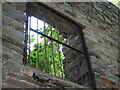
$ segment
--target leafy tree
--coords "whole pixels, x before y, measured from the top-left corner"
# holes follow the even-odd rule
[[[61,50],[59,49],[63,46],[60,44],[59,44],[56,42],[42,36],[39,36],[39,39],[42,39],[46,42],[42,43],[44,42],[35,43],[35,39],[34,35],[30,35],[30,44],[33,43],[34,43],[34,46],[32,50],[30,50],[30,58],[29,65],[30,65],[41,70],[42,71],[48,71],[49,74],[51,74],[61,77],[65,76],[64,75],[63,73],[64,71],[62,62],[64,58],[64,56]],[[38,31],[47,35],[50,36],[55,39],[60,40],[63,42],[65,42],[62,39],[62,35],[59,35],[57,30],[48,24],[46,26],[38,30]]]

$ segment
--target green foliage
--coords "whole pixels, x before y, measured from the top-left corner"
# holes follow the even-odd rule
[[[30,52],[30,60],[29,65],[30,65],[41,70],[45,72],[48,68],[48,73],[51,74],[55,75],[55,71],[56,72],[56,76],[62,77],[64,71],[62,62],[64,58],[64,56],[61,50],[60,51],[60,47],[61,47],[63,46],[59,44],[54,41],[49,40],[49,39],[42,36],[39,36],[39,39],[43,40],[42,39],[46,41],[47,42],[42,43],[44,42],[39,42],[37,45],[35,42],[35,37],[34,35],[30,35],[30,44],[33,43],[34,43],[33,49]],[[62,40],[61,37],[62,39],[62,35],[58,35],[58,31],[54,28],[48,24],[48,25],[38,30],[39,31],[47,35],[52,37],[53,38],[59,40],[57,39]],[[52,34],[51,32],[52,29]],[[44,29],[45,27],[45,31]],[[64,42],[63,40],[62,42]],[[55,66],[54,64],[55,62]]]
[[[120,8],[120,0],[112,0],[112,3],[119,8]]]

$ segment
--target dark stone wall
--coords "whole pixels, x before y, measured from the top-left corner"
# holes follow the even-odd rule
[[[55,76],[44,73],[32,67],[27,66],[23,64],[23,50],[25,46],[24,42],[25,38],[24,33],[24,26],[26,18],[26,15],[24,14],[26,9],[26,3],[24,2],[10,2],[8,3],[2,3],[2,47],[2,69],[2,75],[0,75],[2,80],[2,88],[60,88],[64,87],[71,88],[87,88],[78,84],[62,79]]]
[[[24,15],[26,8],[26,3],[14,3],[11,2],[7,3],[2,3],[2,62],[3,66],[2,69],[3,83],[3,87],[13,87],[15,84],[16,88],[18,86],[16,85],[19,80],[16,80],[16,78],[12,76],[10,76],[10,73],[13,74],[22,76],[23,74],[23,57],[24,41],[24,25],[26,18],[25,13]]]
[[[83,27],[84,27],[84,32],[87,46],[90,54],[90,58],[92,63],[92,67],[95,74],[95,77],[97,84],[98,87],[106,87],[108,88],[119,87],[119,80],[120,80],[118,71],[120,60],[118,57],[118,51],[119,47],[118,43],[119,39],[118,32],[119,34],[118,23],[120,10],[112,4],[107,2],[105,3],[100,2],[98,3],[90,3],[76,2],[72,3],[52,2],[47,3],[45,2],[41,2],[45,5],[57,11],[63,15],[68,17],[75,22]],[[34,84],[38,82],[39,81],[36,82],[33,77],[24,76],[23,70],[25,69],[23,63],[22,59],[23,61],[24,35],[24,23],[26,19],[26,17],[24,13],[26,8],[26,3],[18,2],[20,3],[12,3],[8,2],[10,3],[3,3],[2,6],[2,58],[3,70],[2,74],[3,78],[3,87],[22,87],[20,86],[27,87],[29,86],[34,87],[39,87],[44,84]],[[78,75],[84,75],[84,81],[87,82],[86,79],[87,76],[86,69],[83,56],[64,47],[63,49],[65,57],[66,57],[64,61],[65,67],[64,65],[65,70],[66,78],[72,81],[76,81],[76,77],[81,77]],[[58,18],[59,19],[56,18],[59,25],[64,26],[65,30],[65,32],[69,33],[66,43],[69,45],[73,46],[74,48],[82,50],[81,43],[80,44],[79,34],[78,34],[74,25],[72,27],[68,22],[64,22],[62,19]],[[60,30],[62,30],[62,27],[59,27]],[[30,82],[30,80],[34,80]],[[10,83],[13,82],[15,83]],[[27,83],[22,83],[25,82]],[[77,86],[80,87],[82,86]]]
[[[120,10],[115,6],[111,3],[107,2],[70,2],[66,3],[60,2],[52,3],[45,3],[44,1],[44,4],[49,6],[50,7],[72,19],[77,22],[80,26],[81,25],[86,27],[83,29],[86,41],[86,42],[90,56],[90,57],[92,64],[93,71],[94,71],[97,84],[98,87],[109,87],[107,88],[115,87],[119,87],[119,80],[120,82],[119,73],[119,69],[118,71],[120,61],[118,54],[119,47],[120,48],[118,44],[119,38],[119,34],[118,36],[119,30],[119,23],[118,23],[120,18],[119,17]],[[73,64],[71,63],[77,61],[76,56],[77,55],[76,53],[74,58],[74,53],[70,53],[72,52],[68,49],[64,49],[66,57],[65,61],[64,62],[66,63],[65,67],[69,67],[72,68],[71,70],[67,68],[69,70],[66,70],[67,75],[66,77],[71,80],[75,79],[76,78],[75,75],[77,69],[76,69],[75,65],[76,63]],[[75,45],[74,46],[75,42],[80,42],[75,40],[75,38],[78,36],[74,36],[73,40],[71,40],[67,39],[71,46],[72,45],[75,47],[79,47],[79,44]],[[82,68],[82,64],[80,67],[81,71],[85,71],[85,68]],[[71,45],[70,41],[71,42],[73,41],[73,43]]]

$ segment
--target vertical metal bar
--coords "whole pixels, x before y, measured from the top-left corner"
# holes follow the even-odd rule
[[[52,41],[52,53],[53,65],[54,71],[54,75],[56,75],[56,71],[54,58],[54,52],[53,47],[54,49],[53,44],[54,41]],[[53,33],[52,32],[52,27],[51,30],[51,38],[52,36]]]
[[[50,72],[52,75],[52,71],[51,67],[52,61],[51,62],[52,58],[52,53],[50,51],[51,57],[51,59],[49,63],[50,65]],[[51,27],[51,20],[49,26],[50,24],[50,37],[52,37],[51,34],[52,25]],[[51,41],[50,44],[52,41],[51,39]],[[50,45],[50,47],[51,47],[51,46]]]
[[[61,71],[60,72],[62,73],[60,73],[62,76],[63,79],[63,75],[62,66],[62,62],[60,52],[60,46],[58,42],[58,47],[59,57],[60,65]],[[58,29],[57,26],[58,25],[56,25],[57,35],[57,36],[59,42],[59,30],[57,30]]]
[[[59,64],[60,62],[59,66],[62,70],[61,64],[61,61],[60,52],[59,48],[60,50],[59,46],[60,48],[59,43],[57,43],[57,50],[59,57],[59,62],[60,60]],[[59,36],[57,28],[57,23],[55,28],[57,35],[58,42],[59,40]],[[62,71],[60,69],[59,74],[59,78],[61,75]]]
[[[28,13],[27,8],[26,10],[26,14],[27,18],[25,22],[25,38],[24,43],[25,45],[23,53],[24,58],[23,59],[23,63],[26,64],[27,64],[27,48],[28,36],[28,15],[27,17]],[[26,7],[27,7],[27,6],[26,5]]]
[[[81,37],[82,44],[84,51],[86,54],[85,55],[85,59],[87,66],[88,70],[88,74],[90,78],[90,87],[93,87],[91,88],[96,89],[96,82],[94,76],[93,77],[92,67],[89,55],[88,56],[88,51],[86,45],[86,43],[84,37],[83,30],[79,29],[78,30],[78,31]]]
[[[37,65],[39,69],[39,65],[38,54],[38,32],[37,35],[37,63],[38,61]],[[38,30],[38,17],[37,19],[37,32]]]
[[[29,37],[28,46],[29,44],[29,48],[28,51],[29,49],[29,54],[27,63],[30,64],[30,57],[31,59],[30,55],[31,51],[30,53],[30,36],[31,32],[30,34],[31,21],[31,15],[28,19],[28,25]]]
[[[46,63],[46,72],[49,73],[48,68],[48,62],[47,58],[46,45],[46,37],[44,37],[44,51]],[[44,33],[46,36],[45,24],[45,19],[44,22]]]

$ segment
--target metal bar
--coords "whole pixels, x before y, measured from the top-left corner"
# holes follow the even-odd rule
[[[48,73],[50,71],[48,71],[48,60],[47,60],[47,52],[46,52],[46,37],[44,37],[44,53],[45,53],[45,60],[46,60],[46,72]],[[44,21],[44,34],[46,34],[46,30],[45,30],[45,21]],[[38,31],[37,31],[38,32]],[[38,33],[39,34],[39,33]]]
[[[59,51],[60,47],[58,42],[57,46],[57,50],[59,57],[59,59],[60,63],[59,61],[60,65],[59,67],[61,68],[59,74],[59,78],[61,75],[60,74],[62,73],[61,60],[60,53],[60,49]],[[59,42],[59,36],[57,28],[57,23],[56,25],[56,28],[57,38]]]
[[[80,80],[82,81],[80,81],[82,85],[86,85],[84,83],[84,79],[82,75],[81,74]],[[81,40],[81,36],[79,35],[79,31],[78,33],[78,40],[79,38],[80,44],[79,44],[80,46],[82,42],[80,40]],[[80,50],[84,50],[82,49],[80,48]],[[84,62],[83,61],[83,63],[84,63]],[[80,67],[79,66],[79,68],[80,68]],[[79,73],[79,72],[78,71],[78,73]],[[78,79],[78,78],[77,77],[77,79]]]
[[[25,22],[26,26],[25,24],[25,38],[24,43],[25,45],[23,53],[24,58],[23,59],[24,64],[27,64],[27,48],[28,36],[28,17],[27,15],[27,20]],[[26,16],[27,14],[27,9],[26,11]]]
[[[63,79],[63,74],[62,67],[62,63],[61,59],[60,50],[59,51],[60,47],[59,43],[58,44],[58,49],[59,55],[60,65],[62,77]],[[58,42],[59,40],[59,30],[57,30],[57,34]],[[57,29],[57,25],[56,28]]]
[[[37,65],[39,69],[39,65],[38,54],[38,32],[37,35],[37,60],[38,62]],[[38,30],[38,17],[37,19],[37,32]]]
[[[84,55],[86,55],[86,53],[76,49],[68,45],[57,40],[44,34],[42,34],[42,33],[35,30],[31,28],[30,29],[30,30],[39,34],[52,40],[61,44],[62,44],[62,45],[67,47],[80,53]]]
[[[89,55],[88,56],[88,52],[86,44],[84,37],[83,30],[79,29],[81,30],[78,29],[79,34],[80,34],[83,48],[85,53],[86,53],[85,56],[85,60],[87,65],[89,78],[90,78],[90,87],[93,87],[91,88],[96,89],[96,83],[95,79],[93,75],[92,68],[92,66]]]
[[[54,52],[53,47],[54,49],[53,42],[52,40],[52,52],[53,64],[54,71],[54,75],[56,75],[56,70],[54,57]],[[51,38],[52,36],[52,27],[51,29]]]
[[[50,67],[50,72],[52,75],[51,63],[52,65],[52,58],[54,57],[50,56],[51,58],[50,63],[49,61]],[[52,29],[51,24],[51,20],[50,23],[50,31]],[[52,51],[49,53],[52,55],[51,53]],[[51,37],[51,34],[50,35]],[[50,45],[50,47],[51,47],[51,46]]]
[[[28,25],[29,37],[29,42],[28,40],[29,45],[29,49],[27,50],[29,50],[29,54],[27,63],[30,64],[30,36],[31,32],[30,34],[31,21],[31,17],[29,18],[28,19]]]

